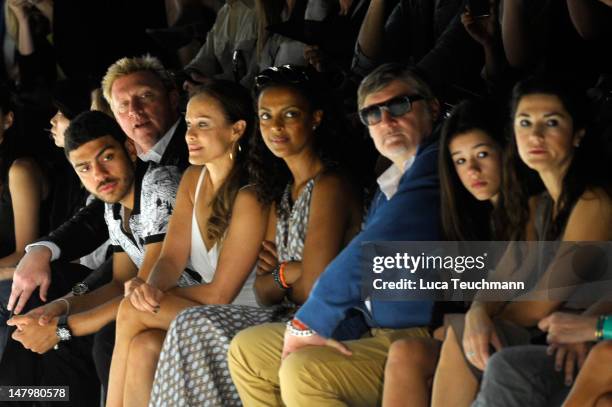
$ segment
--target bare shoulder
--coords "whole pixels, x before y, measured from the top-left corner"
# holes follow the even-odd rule
[[[313,192],[315,191],[326,196],[332,195],[337,196],[351,196],[355,192],[351,180],[345,175],[339,172],[333,171],[328,171],[319,175],[316,180],[314,185]]]
[[[583,193],[572,210],[569,218],[565,233],[564,240],[610,240],[612,237],[612,201],[604,189],[589,189]]]
[[[612,203],[612,198],[606,190],[602,188],[599,187],[595,188],[587,188],[580,198],[580,201],[594,201],[599,202],[604,204],[608,204]]]
[[[29,174],[40,174],[41,171],[39,166],[32,158],[26,157],[15,159],[9,170],[9,176],[23,176]]]
[[[327,172],[320,175],[314,187],[311,204],[312,212],[320,213],[326,218],[330,212],[336,216],[337,221],[345,221],[354,226],[356,231],[361,223],[362,213],[362,203],[361,196],[352,180],[347,175],[340,172]],[[354,233],[350,232],[351,238]]]
[[[201,173],[204,169],[203,166],[190,165],[184,172],[181,178],[180,187],[189,191],[189,193],[192,197],[195,195],[195,191],[197,184],[199,178]]]
[[[588,188],[582,195],[577,202],[573,212],[584,213],[598,214],[598,216],[603,216],[612,217],[612,198],[604,188]]]
[[[9,183],[14,184],[31,184],[35,182],[43,182],[43,174],[38,164],[31,158],[19,158],[13,162],[9,170],[8,175]]]
[[[204,170],[203,166],[190,165],[185,171],[182,177],[182,182],[195,184],[199,178],[200,174]]]
[[[234,212],[238,212],[241,213],[245,211],[251,213],[254,211],[260,212],[267,209],[270,206],[261,203],[257,196],[256,190],[253,185],[247,185],[239,190],[236,196],[234,204]]]

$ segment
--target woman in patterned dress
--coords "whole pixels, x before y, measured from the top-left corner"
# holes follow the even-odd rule
[[[231,379],[226,359],[226,353],[231,339],[242,329],[259,324],[290,319],[297,305],[305,301],[317,277],[359,229],[362,215],[360,195],[350,180],[340,169],[340,135],[329,128],[333,122],[324,107],[322,94],[304,70],[298,67],[285,66],[264,70],[256,79],[256,93],[258,97],[258,114],[261,137],[254,138],[249,168],[260,202],[271,205],[267,231],[259,257],[255,287],[259,302],[267,307],[252,307],[235,305],[194,307],[182,312],[171,325],[161,354],[151,397],[151,406],[240,406],[241,402]]]

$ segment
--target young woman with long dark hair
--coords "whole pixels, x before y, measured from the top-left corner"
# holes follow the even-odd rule
[[[482,101],[464,101],[456,106],[444,124],[440,141],[439,168],[441,199],[442,225],[446,239],[452,241],[504,240],[503,221],[502,154],[505,142],[496,110]],[[406,405],[415,406],[428,406],[431,383],[439,354],[444,327],[437,329],[432,339],[409,339],[396,341],[391,346],[385,370],[383,401],[385,407]]]

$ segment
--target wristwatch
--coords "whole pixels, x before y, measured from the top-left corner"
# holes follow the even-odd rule
[[[80,282],[73,286],[72,291],[73,296],[78,296],[86,294],[89,290],[89,289],[88,285],[84,282]]]
[[[68,319],[67,315],[64,315],[60,316],[58,321],[56,330],[56,334],[60,342],[70,341],[72,337],[72,333],[68,325],[67,320]]]

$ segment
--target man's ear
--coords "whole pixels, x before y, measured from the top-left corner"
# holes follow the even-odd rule
[[[9,111],[9,112],[5,114],[4,121],[4,130],[8,130],[13,125],[14,121],[14,113],[11,111]]]
[[[245,130],[246,130],[247,124],[245,120],[237,120],[232,126],[232,132],[231,141],[234,142],[238,141],[244,134]]]
[[[136,162],[137,158],[137,152],[136,147],[133,140],[129,138],[126,138],[124,145],[127,153],[129,157],[132,162]]]

